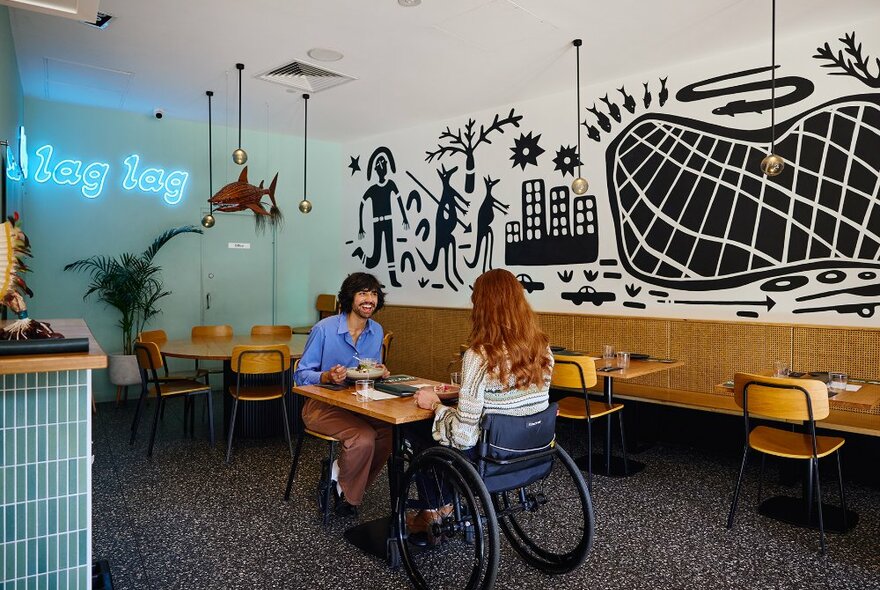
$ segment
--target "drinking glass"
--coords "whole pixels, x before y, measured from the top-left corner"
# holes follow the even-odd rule
[[[371,400],[370,394],[373,390],[374,382],[373,380],[357,380],[355,383],[355,393],[358,402],[366,402]]]
[[[613,366],[615,357],[615,351],[613,345],[605,344],[607,345],[603,345],[603,353],[602,357],[604,362],[604,367],[608,368],[609,367]]]
[[[452,372],[450,375],[450,382],[452,385],[459,386],[461,385],[461,373],[459,372]]]
[[[617,352],[617,366],[623,369],[628,368],[630,363],[630,352]]]
[[[848,379],[848,374],[841,372],[829,372],[829,382],[828,389],[836,393],[846,390]]]
[[[774,362],[774,377],[784,377],[788,376],[790,372],[788,362],[780,360]]]

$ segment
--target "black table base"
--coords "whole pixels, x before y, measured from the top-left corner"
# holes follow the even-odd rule
[[[759,514],[799,527],[819,529],[818,514],[815,508],[811,511],[811,518],[807,519],[806,509],[803,498],[783,496],[776,496],[763,501],[759,507]],[[846,526],[844,526],[843,510],[839,506],[823,503],[822,507],[824,528],[826,532],[839,533],[844,533],[855,527],[858,522],[859,517],[857,513],[851,510],[846,510]]]
[[[343,534],[345,539],[366,553],[386,562],[390,567],[395,568],[399,567],[401,563],[397,539],[390,536],[392,515],[363,523],[347,529]]]
[[[624,469],[624,463],[622,458],[617,456],[612,456],[610,460],[610,469],[606,470],[605,460],[605,456],[600,454],[594,454],[592,457],[592,473],[595,475],[600,475],[608,477],[628,477],[640,472],[645,469],[645,464],[641,462],[628,458],[627,463],[628,471]],[[588,460],[587,456],[582,456],[575,459],[576,465],[583,471],[588,471]]]

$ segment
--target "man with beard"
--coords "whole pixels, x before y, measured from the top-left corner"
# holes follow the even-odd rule
[[[380,359],[384,329],[370,317],[384,306],[385,295],[378,280],[371,274],[358,272],[350,274],[344,281],[338,295],[341,313],[318,322],[312,329],[295,375],[296,383],[300,385],[319,384],[340,384],[345,381],[347,368],[358,366],[358,358]],[[332,486],[335,500],[335,512],[342,516],[354,516],[363,499],[365,489],[373,482],[390,455],[392,442],[392,427],[387,423],[309,398],[303,406],[302,418],[307,428],[338,439],[341,443],[337,460],[332,463],[329,474],[323,474],[322,484]],[[319,503],[324,496],[319,493]]]

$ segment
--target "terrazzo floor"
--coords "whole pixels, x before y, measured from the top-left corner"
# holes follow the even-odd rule
[[[290,460],[284,441],[235,441],[232,465],[224,464],[224,443],[208,446],[205,424],[196,424],[196,439],[183,438],[180,400],[169,402],[151,461],[146,456],[148,432],[144,424],[134,447],[127,444],[134,404],[121,408],[102,403],[94,420],[93,509],[93,552],[96,559],[108,559],[117,590],[264,588],[355,589],[410,588],[404,570],[394,571],[345,542],[341,533],[356,520],[334,518],[326,529],[319,522],[314,494],[326,443],[307,438],[291,503],[281,500]],[[648,468],[629,479],[594,478],[593,497],[596,519],[596,539],[586,562],[571,574],[549,577],[523,564],[502,538],[502,556],[496,589],[701,589],[705,588],[880,589],[880,491],[875,486],[847,483],[848,505],[861,516],[857,527],[845,535],[829,534],[827,555],[818,554],[818,533],[775,522],[756,514],[756,468],[748,472],[734,529],[726,530],[725,523],[739,457],[669,443],[659,444],[636,455]],[[383,477],[369,490],[359,518],[367,521],[389,512],[387,478]],[[770,463],[765,478],[765,497],[776,494],[797,495],[798,488],[782,486]],[[827,502],[837,503],[834,480],[822,477]],[[214,399],[219,417],[223,400]]]

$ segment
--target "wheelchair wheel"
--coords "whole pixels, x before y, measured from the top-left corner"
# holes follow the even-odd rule
[[[493,501],[499,525],[515,551],[529,564],[545,573],[558,574],[570,572],[581,564],[590,550],[594,534],[594,516],[590,494],[579,469],[563,448],[557,445],[557,452],[551,472],[544,478],[525,487],[492,494]]]
[[[497,573],[499,557],[499,532],[490,497],[474,467],[456,451],[442,447],[432,447],[416,456],[403,477],[395,513],[401,557],[410,579],[417,589],[431,589],[446,588],[458,590],[492,588]],[[434,508],[445,507],[435,512],[422,512],[427,507]],[[426,521],[431,522],[429,532],[423,532]],[[435,517],[433,520],[424,518],[426,514]]]

